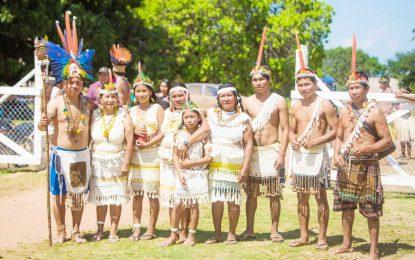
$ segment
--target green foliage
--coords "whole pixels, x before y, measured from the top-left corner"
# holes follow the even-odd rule
[[[327,50],[325,54],[326,56],[323,61],[323,66],[322,70],[323,74],[328,74],[332,76],[336,81],[339,90],[344,90],[347,78],[351,71],[351,47],[346,48],[342,47],[339,47]],[[375,57],[370,56],[361,50],[357,50],[357,69],[366,72],[370,76],[374,76],[379,74],[385,71],[386,67],[378,61],[379,60]]]
[[[73,15],[78,17],[77,23],[78,35],[84,38],[84,48],[93,48],[97,51],[94,63],[95,68],[105,65],[110,65],[108,50],[113,42],[125,43],[135,54],[141,42],[139,37],[143,34],[140,19],[133,17],[132,9],[139,6],[139,0],[125,2],[120,0],[113,1],[109,0],[99,1],[54,1],[48,0],[26,1],[20,0],[18,1],[3,1],[0,11],[0,51],[0,83],[13,84],[33,68],[33,41],[35,36],[47,35],[51,41],[61,44],[53,21],[59,20],[62,26],[64,22],[63,18],[65,10],[71,10]]]
[[[400,80],[400,85],[403,87],[408,87],[415,91],[415,49],[408,52],[397,53],[395,60],[389,60],[388,64],[392,75]]]
[[[182,79],[188,82],[197,81],[219,82],[230,81],[234,82],[243,93],[251,92],[249,73],[255,62],[263,26],[267,26],[271,29],[268,34],[263,63],[268,63],[274,72],[274,87],[287,94],[293,84],[295,43],[294,38],[294,31],[299,30],[303,42],[311,45],[311,64],[317,67],[321,66],[321,61],[323,54],[323,41],[328,35],[332,12],[332,8],[326,4],[314,0],[302,1],[287,0],[283,1],[271,1],[267,0],[255,1],[183,0],[144,0],[142,7],[136,9],[136,13],[144,22],[150,33],[144,60],[149,72],[156,78],[172,77]]]
[[[300,1],[296,0],[248,0],[244,1],[232,0],[225,1],[215,0],[160,0],[126,1],[116,0],[88,1],[53,1],[47,0],[21,1],[6,1],[0,9],[0,39],[3,43],[0,48],[0,79],[11,85],[33,68],[33,36],[47,34],[52,41],[60,44],[54,24],[55,19],[60,20],[62,25],[64,11],[71,10],[73,15],[78,16],[78,33],[84,38],[85,48],[93,48],[97,51],[94,66],[110,65],[108,50],[113,42],[123,43],[132,51],[134,63],[128,70],[130,80],[136,75],[136,61],[141,60],[144,64],[144,70],[154,80],[165,78],[180,80],[187,82],[218,82],[233,81],[244,94],[251,92],[249,74],[255,62],[263,26],[269,27],[263,62],[270,65],[273,72],[273,86],[287,96],[294,83],[294,52],[295,48],[294,31],[297,30],[303,43],[310,45],[310,65],[315,69],[319,68],[324,54],[323,43],[328,34],[333,11],[331,7],[319,0]]]

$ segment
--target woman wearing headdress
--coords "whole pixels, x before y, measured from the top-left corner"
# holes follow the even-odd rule
[[[132,59],[132,55],[130,51],[124,47],[119,44],[113,44],[109,51],[114,73],[115,79],[115,85],[118,92],[119,104],[122,106],[128,106],[130,102],[130,85],[125,75],[126,73],[126,66],[130,63]]]
[[[160,146],[159,154],[160,158],[160,202],[163,207],[169,207],[169,212],[170,216],[174,206],[173,199],[174,199],[176,175],[173,163],[173,148],[175,144],[174,137],[175,133],[178,131],[182,121],[182,117],[183,107],[189,99],[189,93],[187,87],[182,83],[175,83],[169,92],[170,108],[166,109],[165,111],[163,123],[161,130],[165,136]],[[205,119],[202,114],[202,122],[200,127],[190,136],[181,140],[181,143],[176,143],[180,158],[184,158],[190,146],[198,141],[205,139],[209,134],[209,127]],[[182,232],[179,239],[180,242],[184,242],[187,235],[187,227],[190,215],[190,210],[185,210],[182,215]]]
[[[212,213],[215,230],[214,236],[205,243],[210,244],[221,242],[221,225],[225,201],[228,205],[229,229],[226,244],[236,244],[236,229],[240,213],[240,206],[242,202],[242,185],[246,182],[248,175],[249,164],[252,153],[253,141],[253,133],[250,121],[250,117],[244,112],[241,102],[241,98],[233,84],[227,83],[220,86],[217,95],[218,107],[209,109],[207,113],[207,120],[211,131],[212,153],[211,152],[212,161],[209,166],[209,182],[210,196],[212,203]]]
[[[107,210],[109,205],[110,213],[111,226],[109,238],[109,242],[116,242],[120,239],[117,235],[118,224],[121,216],[121,205],[127,203],[129,199],[127,192],[127,180],[130,158],[133,147],[133,135],[131,119],[122,109],[118,109],[118,96],[116,88],[112,81],[112,76],[110,70],[110,81],[100,91],[100,108],[93,112],[91,128],[92,148],[92,177],[90,186],[89,201],[97,205],[97,218],[98,230],[94,238],[98,241],[103,238],[103,231]]]
[[[163,138],[163,133],[160,131],[164,116],[164,111],[160,105],[156,103],[156,97],[152,82],[141,70],[141,65],[139,62],[139,73],[134,83],[133,87],[136,103],[136,105],[130,109],[130,113],[134,127],[135,141],[135,146],[133,155],[131,159],[131,163],[129,179],[129,189],[133,197],[133,218],[134,222],[133,229],[133,233],[130,238],[132,241],[155,239],[155,231],[159,210],[160,169],[158,153],[159,145]],[[149,198],[150,204],[150,220],[146,233],[140,236],[142,205],[143,199],[145,195]]]

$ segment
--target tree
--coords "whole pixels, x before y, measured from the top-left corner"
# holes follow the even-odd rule
[[[64,11],[71,10],[73,15],[78,17],[77,23],[78,34],[84,38],[84,48],[94,48],[96,52],[94,63],[95,67],[103,65],[110,65],[110,61],[108,51],[112,43],[117,42],[123,43],[133,50],[133,54],[137,54],[144,32],[140,19],[134,16],[132,10],[141,4],[139,0],[125,2],[120,0],[86,1],[59,1],[45,0],[21,1],[3,1],[0,11],[0,52],[0,83],[13,84],[33,68],[33,41],[35,36],[48,35],[49,39],[57,44],[61,44],[56,31],[54,21],[58,20],[63,24]],[[130,71],[131,75],[136,74]]]
[[[294,52],[295,48],[294,31],[299,31],[302,41],[310,45],[310,63],[317,68],[321,66],[321,61],[324,54],[323,41],[328,35],[332,12],[332,8],[326,4],[316,0],[299,1],[291,0],[272,1],[268,0],[250,0],[244,1],[230,0],[226,1],[214,0],[144,0],[142,6],[136,9],[136,13],[144,22],[145,26],[149,32],[143,58],[149,72],[154,78],[180,78],[186,81],[218,82],[233,81],[243,93],[251,92],[249,73],[255,62],[263,25],[270,28],[265,49],[264,62],[269,64],[274,74],[274,87],[284,94],[288,94],[293,85],[294,65]]]
[[[411,50],[413,51],[397,53],[395,59],[388,62],[388,63],[392,76],[397,77],[400,81],[400,85],[403,87],[410,87],[415,92],[415,50]]]
[[[336,81],[339,90],[344,90],[347,78],[351,71],[351,47],[346,48],[342,47],[338,47],[331,49],[327,50],[325,54],[326,56],[323,61],[322,74],[327,74],[332,76]],[[376,57],[369,56],[369,55],[361,50],[357,50],[357,69],[366,72],[370,76],[374,76],[380,74],[386,70],[386,66],[380,63]]]

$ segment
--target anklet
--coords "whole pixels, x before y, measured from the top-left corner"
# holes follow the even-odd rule
[[[141,228],[141,224],[139,223],[135,223],[137,224],[133,224],[132,232],[133,230],[133,233],[135,229],[138,228],[140,229]]]
[[[192,229],[189,229],[189,233],[194,234],[196,233],[196,230]]]
[[[105,221],[96,221],[96,224],[99,225],[104,225],[105,223]]]

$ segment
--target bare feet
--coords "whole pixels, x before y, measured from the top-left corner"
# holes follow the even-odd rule
[[[153,233],[151,233],[147,231],[147,232],[140,237],[141,240],[152,240],[156,238],[156,235]]]
[[[342,244],[334,253],[336,254],[351,253],[353,252],[353,249],[351,245],[344,245]]]
[[[166,240],[159,244],[162,247],[166,247],[172,245],[176,243],[178,239],[178,236],[176,234],[172,234],[171,236],[170,234],[170,237],[166,239]]]

